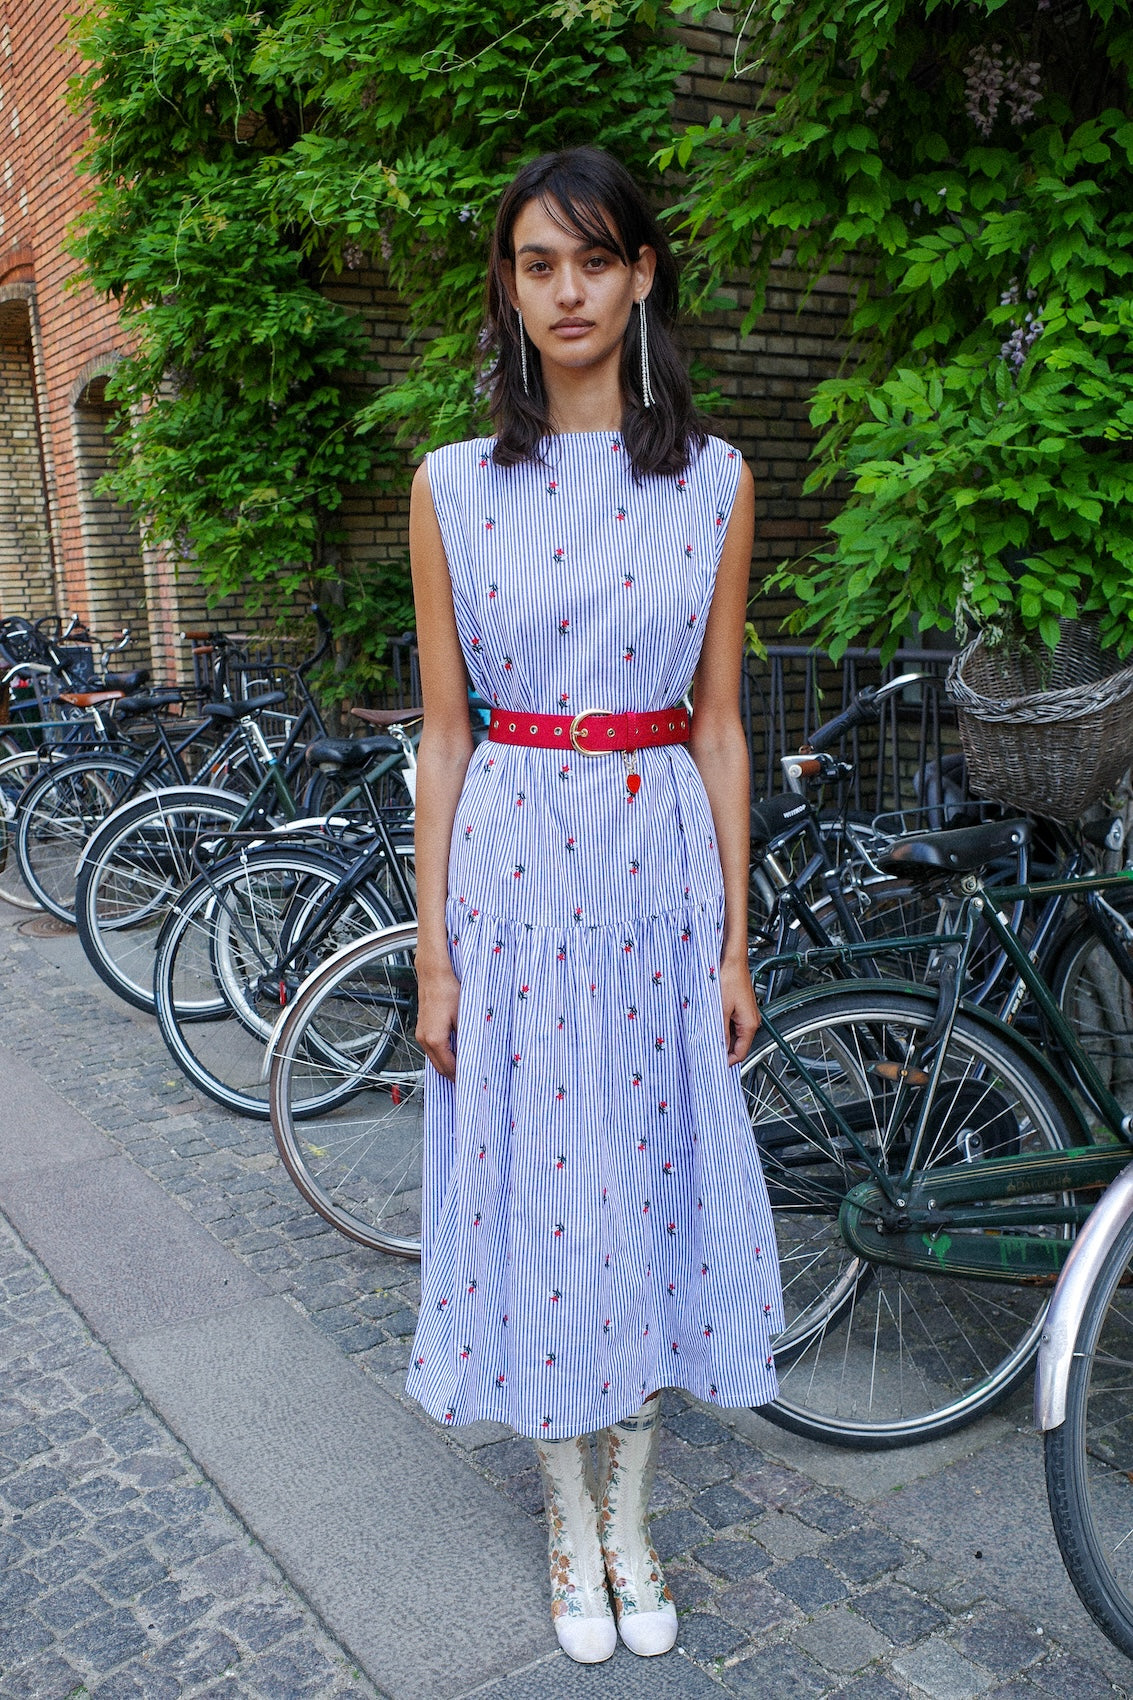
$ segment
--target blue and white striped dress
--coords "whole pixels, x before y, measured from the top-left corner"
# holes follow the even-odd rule
[[[485,743],[475,749],[457,809],[450,852],[447,915],[452,962],[460,983],[456,1087],[430,1068],[425,1099],[423,1294],[407,1389],[443,1424],[495,1418],[528,1435],[555,1440],[593,1431],[637,1410],[653,1390],[674,1385],[722,1406],[759,1405],[776,1394],[769,1338],[783,1325],[774,1232],[739,1079],[727,1065],[717,971],[724,896],[710,804],[685,746],[639,751],[640,791],[630,797],[622,758]],[[497,468],[488,439],[457,444],[429,455],[429,478],[450,570],[460,639],[473,687],[493,703],[518,712],[645,711],[680,703],[696,666],[741,463],[734,449],[712,437],[682,478],[633,476],[619,435],[605,431],[548,438],[543,463]]]

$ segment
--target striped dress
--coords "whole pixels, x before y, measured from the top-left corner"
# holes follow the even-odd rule
[[[594,1431],[636,1411],[655,1389],[674,1385],[721,1406],[759,1405],[776,1394],[770,1337],[783,1325],[774,1232],[739,1079],[727,1065],[717,973],[724,893],[710,807],[698,772],[685,746],[639,751],[640,789],[631,797],[622,758],[485,743],[475,748],[456,813],[450,850],[447,919],[452,962],[460,984],[455,1086],[430,1068],[426,1086],[422,1298],[407,1388],[442,1424],[495,1418],[530,1436],[554,1440]],[[731,447],[712,437],[683,476],[634,478],[618,433],[555,435],[536,464],[497,468],[488,439],[457,444],[429,455],[429,476],[451,576],[459,637],[473,687],[496,705],[519,712],[646,711],[679,703],[693,676],[742,462]]]

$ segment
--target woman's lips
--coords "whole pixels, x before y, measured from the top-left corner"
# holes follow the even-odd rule
[[[578,323],[564,322],[551,327],[554,333],[565,339],[572,340],[577,339],[585,335],[593,328],[593,322]]]

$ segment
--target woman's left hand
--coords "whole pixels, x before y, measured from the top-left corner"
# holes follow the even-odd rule
[[[724,1033],[729,1067],[744,1060],[750,1049],[761,1020],[755,997],[745,952],[743,960],[738,958],[721,961],[719,975],[724,1021]]]

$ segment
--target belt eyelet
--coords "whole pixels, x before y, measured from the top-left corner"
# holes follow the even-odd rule
[[[513,723],[509,723],[509,731],[514,733],[516,730],[516,725],[513,721]]]

